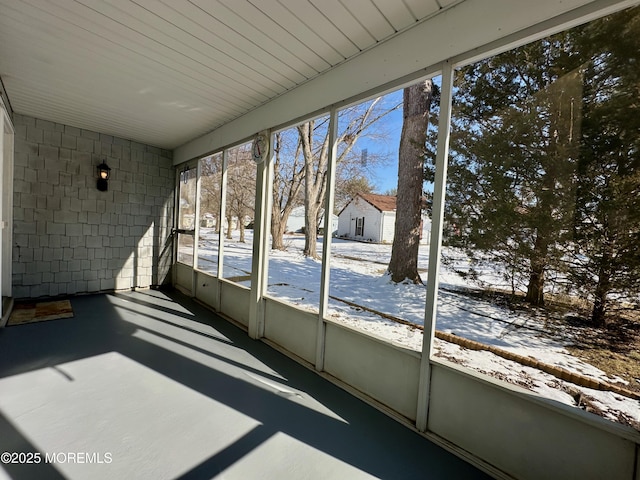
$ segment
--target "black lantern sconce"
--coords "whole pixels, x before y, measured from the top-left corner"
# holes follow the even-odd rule
[[[104,160],[100,165],[97,166],[98,177],[97,182],[97,189],[100,191],[108,191],[108,180],[110,176],[110,171],[111,169]]]

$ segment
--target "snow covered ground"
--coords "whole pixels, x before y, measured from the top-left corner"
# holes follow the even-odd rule
[[[422,331],[369,312],[373,310],[423,326],[426,293],[425,286],[392,284],[384,274],[390,257],[391,246],[332,239],[331,256],[329,318],[404,347],[420,351],[422,347]],[[611,378],[604,372],[570,354],[566,347],[571,344],[570,333],[561,331],[547,333],[546,317],[525,311],[513,311],[485,300],[456,293],[455,289],[473,287],[453,271],[458,265],[441,265],[436,329],[500,348],[606,382],[626,385],[622,378]],[[489,352],[469,350],[455,344],[435,339],[436,355],[477,371],[525,388],[542,396],[570,405],[591,409],[611,420],[640,427],[640,402],[616,393],[599,391],[571,384],[541,371],[507,360]],[[286,251],[270,251],[268,294],[304,309],[318,311],[320,286],[321,262],[303,256],[304,236],[289,236],[285,238]],[[225,243],[224,278],[232,278],[248,287],[247,277],[251,270],[252,232],[246,231],[246,243],[237,243],[237,237]],[[218,246],[217,237],[212,230],[202,229],[199,250],[199,269],[215,272]],[[420,247],[419,268],[425,282],[428,257],[428,247]],[[483,273],[483,280],[495,287],[503,283],[499,275],[489,269]],[[465,262],[460,255],[456,261]],[[322,239],[317,248],[322,250]]]

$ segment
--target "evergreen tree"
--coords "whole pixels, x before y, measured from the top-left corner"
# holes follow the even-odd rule
[[[582,80],[580,74],[580,59],[566,49],[568,35],[564,33],[476,63],[457,72],[457,88],[448,191],[448,226],[455,232],[449,238],[453,244],[465,247],[471,259],[477,264],[483,259],[503,266],[504,277],[511,282],[513,291],[525,287],[527,301],[536,305],[544,304],[545,275],[550,265],[556,263],[561,254],[559,245],[572,220],[575,164],[578,156]]]
[[[513,291],[526,288],[526,299],[533,304],[542,305],[549,273],[564,284],[568,294],[579,292],[593,303],[592,320],[603,326],[614,297],[617,304],[637,308],[640,291],[640,133],[640,67],[640,8],[636,7],[471,65],[457,71],[447,209],[447,237],[449,244],[464,247],[476,265],[484,259],[501,266],[505,278],[511,281]]]
[[[593,304],[592,319],[595,324],[603,326],[607,324],[607,313],[615,307],[620,308],[623,299],[629,306],[637,308],[640,289],[640,164],[640,38],[640,7],[590,23],[576,40],[576,48],[588,53],[591,60],[585,67],[584,116],[582,127],[582,143],[577,175],[578,183],[574,231],[575,237],[570,249],[568,276],[571,281]],[[610,302],[613,296],[619,299],[616,306]]]

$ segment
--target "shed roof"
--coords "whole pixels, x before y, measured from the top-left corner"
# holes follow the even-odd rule
[[[396,196],[373,194],[357,194],[362,198],[376,208],[381,211],[396,211]]]
[[[351,199],[339,213],[339,216],[346,208],[346,207],[359,197],[371,205],[378,210],[382,212],[389,211],[396,211],[396,196],[373,194],[358,193]]]

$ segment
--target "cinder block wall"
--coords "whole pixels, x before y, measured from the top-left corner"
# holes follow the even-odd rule
[[[145,287],[164,284],[168,279],[171,262],[171,232],[173,220],[174,176],[170,151],[90,131],[16,114],[13,119],[15,127],[14,226],[13,235],[13,294],[15,298],[33,298]],[[103,160],[112,168],[108,191],[102,192],[96,189],[97,167]]]

